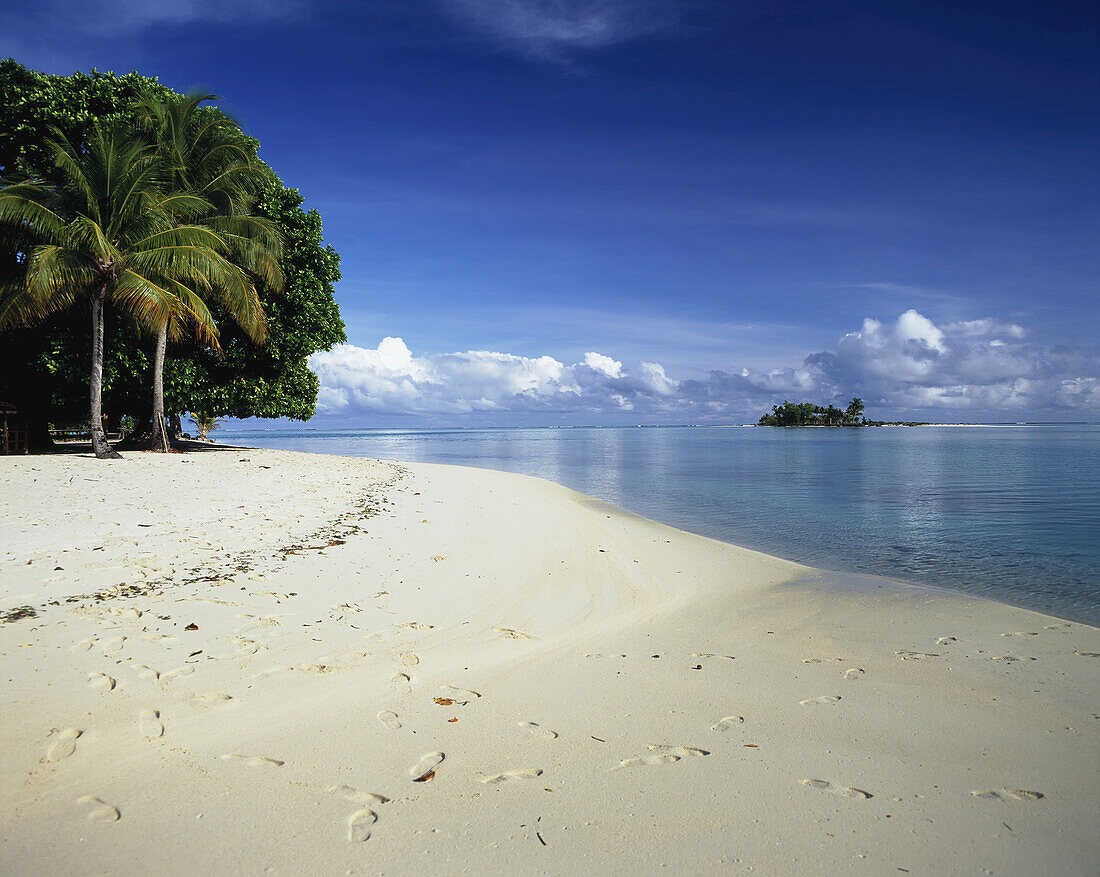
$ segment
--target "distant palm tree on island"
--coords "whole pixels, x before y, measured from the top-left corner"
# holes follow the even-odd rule
[[[761,417],[757,424],[767,426],[857,426],[874,425],[875,422],[867,421],[864,415],[864,404],[861,398],[855,397],[846,408],[842,410],[831,405],[824,407],[810,402],[794,403],[785,400],[781,405],[773,405],[772,412]]]

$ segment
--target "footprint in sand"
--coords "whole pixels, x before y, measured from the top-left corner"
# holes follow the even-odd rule
[[[280,767],[284,765],[285,761],[269,757],[261,756],[252,756],[234,753],[221,755],[221,760],[229,761],[232,760],[243,760],[248,767],[261,767],[265,766],[276,767]]]
[[[479,782],[487,784],[492,783],[500,783],[515,780],[519,780],[536,778],[542,775],[543,769],[517,769],[496,774],[483,776],[478,777]]]
[[[160,678],[162,682],[170,682],[176,679],[182,678],[194,674],[196,669],[194,665],[185,665],[161,674]]]
[[[148,739],[154,739],[163,736],[165,728],[163,723],[160,718],[160,714],[159,710],[151,709],[145,709],[139,715],[139,728],[142,735]]]
[[[999,662],[1009,663],[1021,661],[1034,661],[1038,659],[1028,656],[1023,656],[1003,655],[994,657],[990,660],[1001,661]]]
[[[411,652],[404,652],[400,654],[400,659],[403,666],[411,668],[418,665],[420,661],[419,657],[415,654]]]
[[[161,634],[156,632],[146,631],[141,634],[141,637],[147,641],[156,643],[173,641],[178,639],[178,636]]]
[[[940,655],[936,653],[926,653],[903,650],[897,650],[893,653],[902,660],[919,660],[929,658],[939,657]]]
[[[356,811],[347,818],[347,838],[349,842],[357,843],[364,842],[370,838],[372,826],[379,820],[377,814],[372,810],[365,808]]]
[[[117,808],[108,804],[98,797],[87,795],[78,798],[76,803],[89,807],[86,814],[86,818],[91,821],[108,823],[118,821],[121,815]]]
[[[842,699],[841,696],[831,695],[824,695],[799,701],[800,705],[808,706],[819,705],[829,705],[837,703]]]
[[[1093,657],[1100,657],[1100,653],[1090,652],[1078,650],[1075,650],[1074,654],[1078,656]]]
[[[1037,636],[1039,632],[1021,631],[1015,632],[1009,632],[1000,634],[1001,637],[1009,637],[1032,636]]]
[[[835,786],[831,783],[825,780],[819,779],[804,779],[799,781],[804,785],[832,793],[844,797],[859,799],[869,799],[873,797],[871,793],[855,788],[843,786]]]
[[[430,629],[434,628],[434,625],[424,623],[417,621],[413,621],[414,622],[397,623],[396,626],[415,630]]]
[[[809,664],[813,664],[829,662],[834,663],[840,663],[843,659],[839,657],[832,657],[830,658],[812,658],[802,659],[800,663]]]
[[[481,694],[472,690],[456,687],[448,684],[440,685],[441,690],[450,692],[450,696],[456,701],[464,704],[481,697]]]
[[[259,643],[250,639],[242,637],[236,637],[231,641],[238,646],[237,650],[237,654],[241,656],[248,656],[255,655],[265,647]]]
[[[411,690],[411,679],[409,675],[401,672],[394,674],[391,678],[391,682],[399,694],[409,694]]]
[[[116,685],[116,680],[112,677],[100,672],[88,673],[88,683],[90,687],[105,691],[112,691]]]
[[[337,786],[331,786],[326,789],[330,793],[338,794],[346,800],[353,803],[362,805],[375,804],[383,804],[388,803],[390,799],[380,794],[360,790],[345,784]]]
[[[395,712],[387,710],[382,710],[377,713],[377,719],[387,728],[391,730],[396,730],[402,727],[402,724],[399,720],[398,716]]]
[[[105,655],[117,654],[124,646],[127,636],[116,636],[104,641],[101,646],[102,650]]]
[[[533,722],[527,721],[519,721],[516,725],[529,734],[531,737],[543,739],[554,739],[558,737],[557,732]]]
[[[74,644],[69,650],[73,653],[87,652],[100,640],[95,636],[91,636]]]
[[[745,723],[744,717],[739,715],[722,717],[718,722],[711,726],[711,730],[724,733],[732,728],[736,725]]]
[[[433,779],[439,766],[445,760],[445,754],[440,751],[424,754],[418,763],[410,768],[409,772],[412,777],[414,782],[422,783],[427,782]]]
[[[138,673],[139,678],[157,682],[160,678],[160,672],[144,664],[139,664],[134,666],[134,670]]]
[[[498,627],[494,627],[493,631],[507,638],[520,640],[525,639],[536,639],[533,636],[522,631],[509,628]]]
[[[864,674],[864,670],[860,668],[849,668],[843,675],[845,679],[859,679]]]
[[[1010,788],[1004,788],[999,791],[987,790],[976,790],[969,792],[972,796],[985,799],[1001,799],[1006,798],[1012,800],[1030,802],[1039,800],[1045,797],[1043,793],[1030,790]]]
[[[206,693],[198,695],[198,698],[204,705],[212,707],[223,705],[234,699],[231,695],[224,693]]]
[[[957,641],[956,637],[952,636],[944,636],[937,639],[936,645],[941,646],[946,646],[953,642]]]
[[[623,759],[610,770],[639,766],[648,766],[674,763],[685,757],[698,757],[710,755],[709,751],[695,747],[661,744],[650,744],[646,746],[652,754]]]
[[[82,735],[83,730],[75,728],[68,728],[59,732],[56,740],[51,746],[42,760],[45,763],[54,763],[69,757],[75,752],[76,740]]]

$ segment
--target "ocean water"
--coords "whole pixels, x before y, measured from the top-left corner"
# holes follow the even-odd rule
[[[803,429],[678,427],[636,428],[226,431],[220,440],[257,447],[477,466],[540,476],[676,527],[822,568],[879,575],[961,591],[1100,626],[1100,425],[1046,425],[1021,427],[960,427]]]

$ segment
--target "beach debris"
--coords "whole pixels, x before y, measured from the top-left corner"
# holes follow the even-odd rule
[[[14,622],[37,617],[38,613],[37,609],[30,605],[22,605],[0,612],[0,624]]]
[[[522,631],[509,628],[498,627],[494,627],[493,631],[507,638],[520,640],[521,639],[538,639]]]
[[[192,622],[185,626],[184,629],[186,631],[195,631],[199,629],[199,627],[196,623]]]
[[[460,720],[456,717],[451,717],[453,718],[447,719],[448,723],[456,723]]]
[[[446,706],[451,706],[456,704],[465,705],[469,702],[459,702],[452,698],[442,697],[435,697],[434,702],[439,705]]]

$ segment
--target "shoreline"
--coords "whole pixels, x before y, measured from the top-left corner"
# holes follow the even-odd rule
[[[980,598],[877,577],[828,573],[659,524],[547,481],[493,470],[214,445],[203,452],[165,456],[138,453],[108,464],[72,455],[17,458],[0,471],[0,499],[7,537],[0,563],[0,607],[53,601],[39,617],[0,625],[0,650],[6,669],[1,860],[21,873],[130,873],[154,856],[164,873],[337,870],[365,873],[508,868],[522,873],[756,869],[771,873],[880,873],[893,869],[1089,874],[1096,858],[1095,822],[1100,754],[1093,732],[1100,630]]]
[[[1077,614],[1072,606],[1051,605],[1053,601],[1013,602],[1003,594],[979,590],[972,591],[964,590],[943,581],[923,581],[905,577],[904,571],[876,571],[851,567],[835,563],[831,559],[800,558],[795,546],[788,552],[784,547],[766,546],[750,546],[734,539],[703,532],[690,526],[651,518],[623,507],[623,510],[651,521],[739,548],[756,551],[777,559],[810,567],[832,575],[879,578],[909,586],[953,594],[970,599],[978,599],[1092,627],[1100,626],[1100,619],[1095,614],[1087,616]],[[447,463],[451,465],[497,472],[510,472],[514,470],[484,466],[472,463]],[[964,427],[968,426],[1011,427],[1011,424],[927,424],[933,426]],[[242,445],[219,445],[211,443],[198,446],[199,451],[208,447],[230,447],[249,449],[256,446]],[[293,452],[328,456],[324,450],[301,450]],[[698,428],[743,428],[739,427],[708,427]],[[409,461],[393,460],[400,464]],[[757,426],[749,423],[745,428]],[[806,427],[811,428],[835,428],[831,427]],[[355,459],[374,459],[364,457]]]

